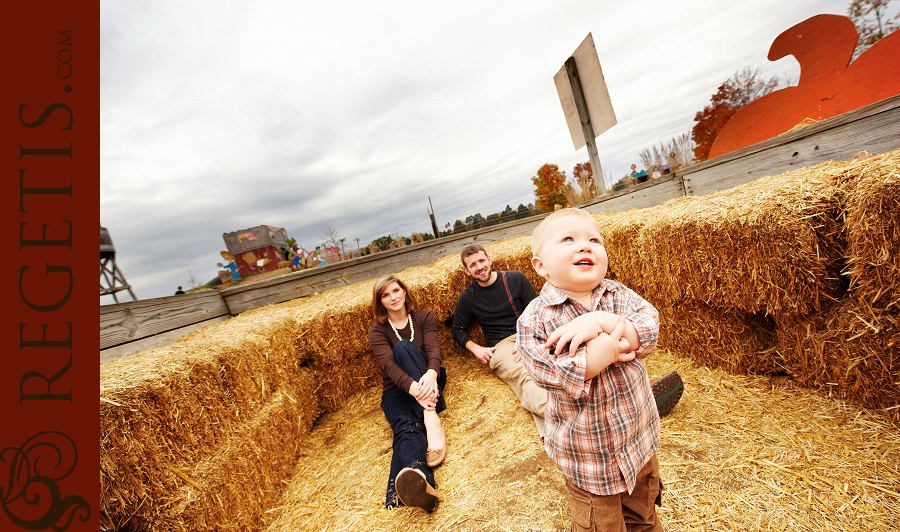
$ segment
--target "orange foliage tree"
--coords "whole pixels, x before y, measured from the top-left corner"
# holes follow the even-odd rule
[[[566,181],[565,171],[560,171],[558,166],[554,164],[545,164],[538,170],[537,175],[531,178],[535,188],[536,205],[542,212],[552,212],[557,204],[565,207],[567,204],[566,198],[563,192]]]
[[[691,137],[695,144],[694,157],[697,162],[709,159],[710,148],[727,121],[741,108],[757,98],[774,90],[779,85],[779,80],[774,77],[767,80],[761,77],[757,69],[746,68],[741,71],[737,72],[720,86],[715,94],[711,97],[709,105],[695,115],[695,124],[691,131]]]

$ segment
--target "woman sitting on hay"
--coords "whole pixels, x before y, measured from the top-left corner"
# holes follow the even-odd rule
[[[392,457],[385,504],[389,508],[402,505],[419,507],[431,513],[436,507],[438,500],[432,468],[440,464],[446,455],[445,433],[437,414],[446,408],[442,390],[446,382],[446,373],[442,366],[435,319],[430,311],[416,310],[414,299],[403,282],[392,274],[378,280],[374,285],[372,306],[375,322],[368,331],[368,338],[374,353],[382,369],[383,391],[381,406],[393,432]]]

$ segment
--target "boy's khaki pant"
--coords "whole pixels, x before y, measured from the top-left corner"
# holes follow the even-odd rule
[[[533,414],[540,436],[543,437],[543,422],[548,398],[547,391],[541,388],[535,383],[522,362],[515,362],[512,354],[517,336],[513,334],[498,343],[489,363],[491,370],[512,389],[523,407]]]
[[[577,532],[662,532],[663,530],[655,507],[661,504],[662,483],[660,477],[657,457],[655,453],[638,474],[635,487],[631,495],[626,492],[609,496],[596,495],[579,488],[566,479],[572,520],[570,531]]]

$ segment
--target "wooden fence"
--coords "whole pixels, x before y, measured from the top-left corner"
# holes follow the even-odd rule
[[[539,215],[324,266],[220,290],[100,306],[100,332],[101,364],[128,354],[171,342],[198,328],[263,305],[272,304],[399,271],[412,266],[427,264],[445,256],[454,254],[469,243],[486,244],[529,233],[545,215]],[[893,97],[799,129],[676,172],[579,205],[589,212],[617,212],[650,207],[683,196],[698,196],[737,186],[764,176],[775,175],[829,160],[849,160],[861,153],[879,154],[900,148],[900,95]]]

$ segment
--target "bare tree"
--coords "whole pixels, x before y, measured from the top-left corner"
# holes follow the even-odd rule
[[[855,24],[859,34],[859,40],[853,55],[853,60],[882,38],[900,27],[896,21],[900,20],[900,12],[890,19],[887,13],[888,5],[892,0],[853,0],[848,8],[848,16]]]
[[[327,247],[334,247],[340,249],[341,235],[339,231],[329,224],[326,229],[324,235],[324,242]]]

